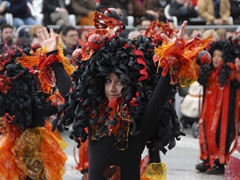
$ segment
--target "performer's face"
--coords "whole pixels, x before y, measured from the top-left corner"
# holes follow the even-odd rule
[[[222,51],[218,50],[216,50],[213,52],[212,61],[214,68],[215,68],[219,67],[222,63],[223,59],[222,58]]]
[[[119,79],[119,77],[117,77],[114,73],[110,73],[110,74],[106,76],[105,85],[105,94],[107,97],[109,101],[112,98],[116,97],[120,97],[121,95],[121,91],[122,89],[125,85],[125,81],[123,79]]]

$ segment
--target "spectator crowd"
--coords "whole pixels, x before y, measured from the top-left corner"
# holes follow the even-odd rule
[[[78,31],[80,36],[83,28],[86,26],[94,26],[94,21],[93,20],[95,11],[103,12],[108,8],[115,8],[122,16],[121,22],[125,25],[130,27],[126,30],[122,32],[122,36],[127,37],[135,37],[131,34],[143,34],[153,20],[159,19],[158,20],[166,23],[168,20],[171,24],[170,19],[166,19],[166,13],[177,18],[179,26],[184,20],[188,20],[188,25],[199,25],[198,29],[190,30],[186,30],[186,37],[191,37],[191,33],[194,33],[199,30],[200,34],[205,30],[204,25],[240,25],[240,0],[119,0],[121,1],[114,0],[110,1],[104,0],[54,0],[50,1],[44,0],[2,0],[0,6],[0,25],[5,24],[11,25],[13,28],[13,38],[21,38],[20,42],[24,41],[23,39],[33,41],[34,31],[44,26],[55,26],[56,32],[60,32],[63,28],[63,26],[72,26]],[[235,28],[228,28],[226,29],[213,29],[218,31],[219,38],[226,38],[235,32]],[[169,12],[164,11],[167,5],[169,9]],[[22,30],[18,30],[19,27]]]

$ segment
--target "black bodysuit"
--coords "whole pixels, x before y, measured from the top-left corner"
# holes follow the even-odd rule
[[[56,80],[56,86],[57,86],[59,91],[63,98],[69,91],[71,86],[72,86],[72,82],[69,76],[64,69],[62,64],[57,62],[54,62],[51,66],[54,72],[54,73]],[[33,128],[39,126],[43,127],[44,125],[44,117],[48,117],[56,113],[57,113],[57,107],[51,105],[51,102],[49,101],[47,102],[45,101],[41,103],[43,103],[43,107],[42,109],[38,109],[35,111],[32,124],[31,123],[30,128]]]
[[[168,74],[166,77],[161,77],[155,90],[153,95],[145,109],[141,120],[139,124],[140,132],[139,134],[135,136],[129,135],[128,149],[124,150],[118,150],[115,145],[115,140],[114,136],[107,136],[102,138],[98,141],[89,139],[89,180],[106,180],[102,175],[105,169],[111,165],[115,165],[121,167],[121,180],[140,180],[140,167],[141,155],[144,149],[148,139],[149,139],[156,125],[160,118],[163,109],[165,105],[168,100],[173,87],[170,83],[170,78]],[[91,127],[89,130],[89,137],[91,137]]]

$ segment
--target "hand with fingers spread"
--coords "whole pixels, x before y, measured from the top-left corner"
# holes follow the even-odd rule
[[[177,34],[176,32],[171,36],[168,37],[165,33],[160,34],[164,42],[161,46],[155,48],[155,52],[156,56],[155,55],[154,63],[159,61],[159,65],[162,69],[161,75],[165,77],[169,71],[171,79],[171,84],[175,85],[179,85],[183,87],[191,85],[193,82],[197,80],[197,69],[195,66],[197,56],[200,51],[204,49],[211,40],[211,37],[206,39],[194,38],[190,41],[186,41],[183,37],[184,33],[187,23],[185,20]]]
[[[52,51],[57,50],[58,42],[58,34],[55,34],[54,30],[51,27],[50,30],[50,34],[48,31],[46,27],[43,28],[39,30],[37,35],[39,40],[39,42],[42,48],[43,47],[47,47],[47,52],[51,52]]]
[[[182,24],[180,29],[178,33],[174,32],[173,34],[173,38],[169,38],[166,34],[162,33],[161,36],[164,41],[166,41],[167,45],[168,43],[172,43],[178,38],[183,37],[185,29],[187,25],[187,21],[184,21],[183,24]]]

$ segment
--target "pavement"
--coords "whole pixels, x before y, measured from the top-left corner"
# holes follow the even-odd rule
[[[199,150],[198,139],[193,137],[191,133],[191,129],[185,129],[186,136],[181,138],[181,140],[177,142],[176,146],[171,150],[167,151],[166,155],[162,154],[161,155],[162,162],[164,162],[166,166],[167,170],[167,180],[225,180],[225,175],[209,175],[205,173],[201,173],[195,170],[195,165],[200,162],[198,157],[199,155]],[[62,137],[68,145],[65,151],[68,157],[66,164],[66,171],[63,177],[63,180],[82,180],[82,174],[74,168],[76,164],[74,158],[73,151],[75,144],[73,140],[69,139],[68,135],[69,131],[61,133]],[[240,153],[235,152],[231,155],[240,158]],[[142,153],[142,157],[148,154],[146,150]],[[76,154],[78,152],[76,148]]]

